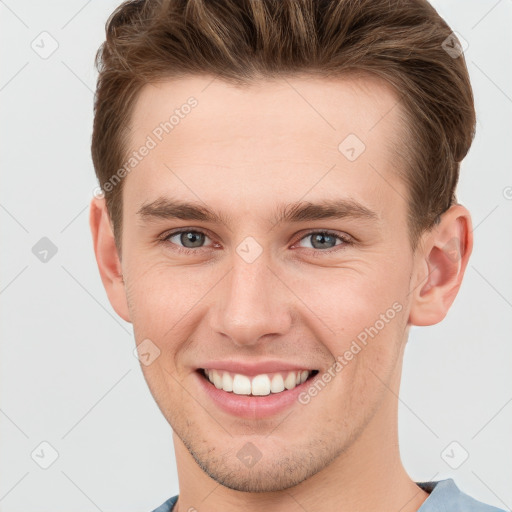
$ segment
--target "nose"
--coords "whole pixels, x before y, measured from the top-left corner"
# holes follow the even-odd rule
[[[234,254],[232,269],[219,288],[215,311],[212,317],[212,328],[216,333],[229,337],[234,345],[241,346],[248,346],[255,345],[270,337],[287,334],[292,324],[291,294],[271,269],[267,258],[261,257],[250,264]]]

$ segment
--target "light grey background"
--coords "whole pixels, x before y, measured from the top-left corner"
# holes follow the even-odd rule
[[[82,0],[37,2],[0,0],[2,69],[0,77],[1,153],[0,223],[2,232],[1,301],[0,506],[1,512],[70,511],[149,511],[178,491],[171,430],[152,399],[133,352],[132,326],[119,319],[109,304],[96,267],[88,224],[88,205],[96,184],[90,154],[93,91],[95,87],[94,55],[104,36],[104,23],[119,1]],[[433,1],[443,18],[470,44],[465,53],[475,93],[478,124],[476,140],[462,165],[459,200],[473,212],[475,247],[461,290],[447,318],[440,325],[413,329],[406,353],[400,400],[400,436],[402,459],[413,480],[420,481],[453,477],[460,488],[480,500],[509,510],[512,505],[512,346],[510,335],[512,324],[512,184],[510,146],[512,103],[511,39],[512,0]],[[42,237],[48,237],[59,251],[44,264],[31,250]],[[47,470],[35,463],[49,460],[52,451],[39,444],[46,440],[60,455]],[[31,48],[32,41],[40,53],[51,50],[52,38],[59,44],[55,52],[44,60]],[[466,450],[470,457],[456,469],[449,467],[460,461]]]

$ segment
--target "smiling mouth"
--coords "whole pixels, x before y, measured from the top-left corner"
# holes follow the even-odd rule
[[[320,372],[317,370],[300,370],[265,373],[251,377],[246,375],[220,370],[199,368],[197,371],[203,378],[220,390],[238,395],[261,396],[266,396],[270,394],[277,394],[291,390],[309,380]]]

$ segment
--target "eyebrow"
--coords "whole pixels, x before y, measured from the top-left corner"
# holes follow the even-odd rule
[[[295,223],[320,220],[352,218],[367,220],[379,220],[378,214],[357,201],[350,199],[325,199],[318,202],[300,201],[287,204],[280,204],[274,209],[274,213],[269,220],[274,225],[285,223]],[[199,203],[189,202],[168,198],[159,198],[154,201],[143,205],[136,213],[144,220],[163,219],[176,219],[224,224],[229,225],[234,217],[220,212],[216,212]]]

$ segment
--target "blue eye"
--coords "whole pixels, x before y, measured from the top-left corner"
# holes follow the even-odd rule
[[[212,248],[204,245],[207,240],[211,240],[206,233],[197,229],[188,229],[165,234],[159,239],[163,242],[172,244],[176,251],[188,254],[197,254],[197,249]],[[311,231],[299,239],[299,243],[304,240],[310,240],[310,246],[304,248],[313,250],[316,253],[327,253],[339,250],[348,245],[353,244],[352,239],[348,236],[329,231]]]
[[[170,239],[176,236],[179,236],[179,241],[187,248],[197,248],[203,243],[206,236],[204,233],[195,231],[184,231],[177,233],[167,239]],[[191,246],[187,246],[188,243]]]
[[[302,240],[310,240],[311,246],[310,248],[319,250],[323,251],[331,249],[339,245],[343,245],[351,242],[347,238],[332,232],[326,231],[312,231],[305,236],[300,239]],[[341,243],[337,244],[336,241],[341,239]]]
[[[202,248],[201,246],[205,241],[205,239],[210,239],[204,232],[196,230],[183,230],[169,234],[163,238],[163,241],[167,241],[177,246],[178,250],[184,252],[190,253],[197,252],[193,249]],[[183,244],[183,246],[179,245],[175,242],[171,240],[176,237],[178,237],[179,243]]]

